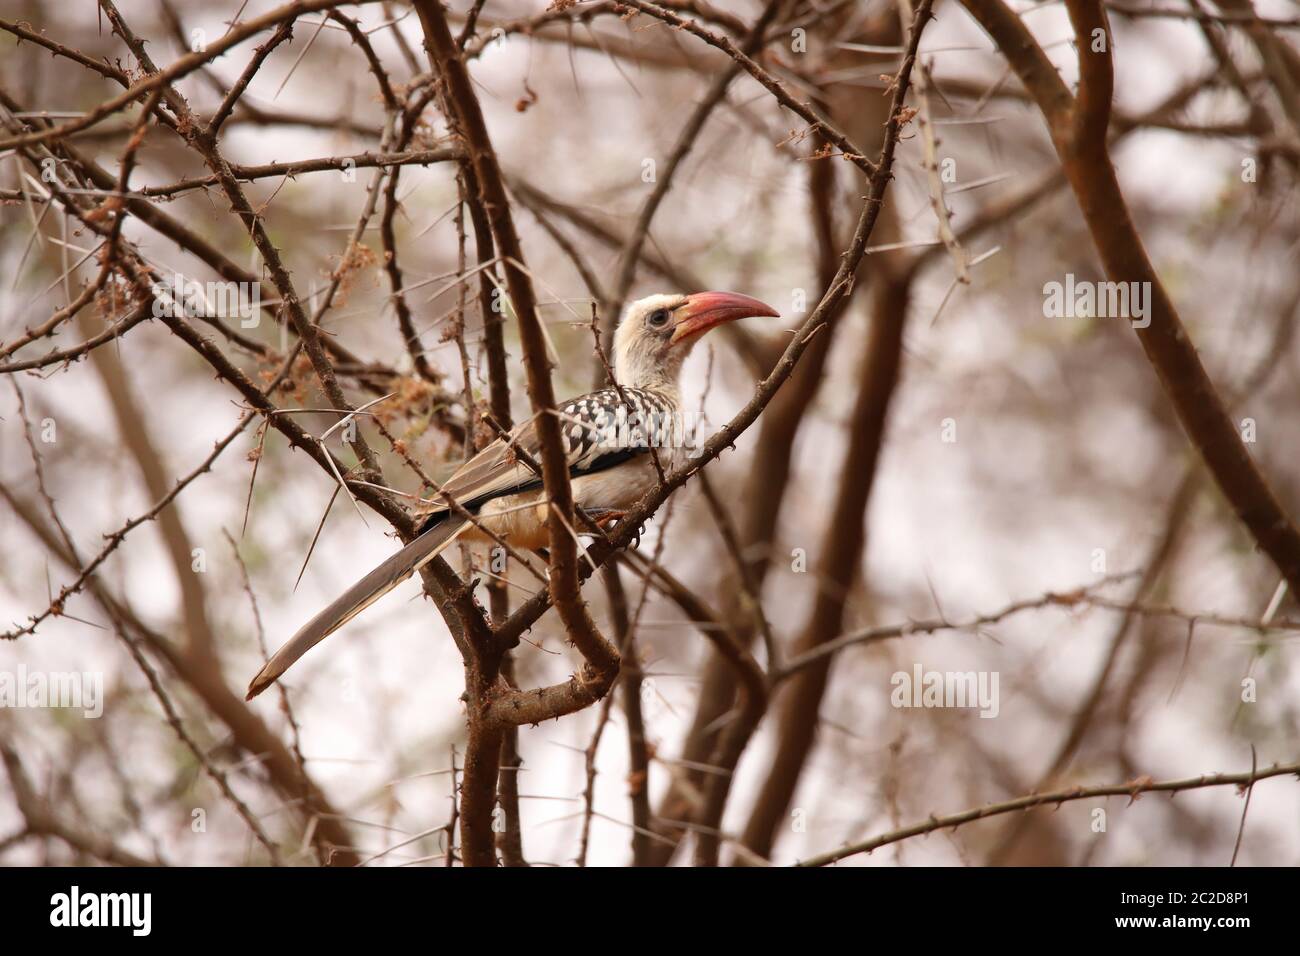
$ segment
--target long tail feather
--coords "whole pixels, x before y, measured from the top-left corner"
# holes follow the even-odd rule
[[[314,617],[279,649],[250,683],[245,700],[250,700],[266,689],[311,648],[404,581],[453,542],[469,525],[464,520],[449,516],[370,572]]]

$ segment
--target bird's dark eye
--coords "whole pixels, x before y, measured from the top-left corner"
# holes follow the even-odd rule
[[[649,326],[653,328],[661,328],[667,325],[671,316],[669,310],[661,308],[656,310],[649,314],[646,321]]]

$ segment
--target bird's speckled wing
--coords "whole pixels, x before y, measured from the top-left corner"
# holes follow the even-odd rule
[[[629,414],[634,422],[666,420],[673,410],[667,399],[653,392],[643,390],[606,388],[570,400],[559,407],[561,437],[571,476],[575,477],[646,452],[646,430],[656,433],[651,441],[663,442],[658,427],[646,429],[635,424],[628,426]],[[529,420],[511,432],[512,442],[499,438],[487,446],[456,471],[442,486],[444,492],[462,506],[471,507],[500,496],[538,487],[541,479],[514,449],[521,449],[536,462],[540,462],[540,442],[535,422]],[[426,513],[433,514],[447,510],[445,506],[431,505]]]

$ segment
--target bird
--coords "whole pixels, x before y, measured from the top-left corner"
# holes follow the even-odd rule
[[[686,356],[708,330],[742,318],[780,316],[778,311],[757,299],[737,293],[712,291],[689,294],[659,293],[629,303],[614,334],[613,385],[571,399],[557,406],[563,450],[568,464],[574,503],[603,528],[622,519],[638,500],[657,485],[661,469],[672,469],[688,453],[681,440],[679,375]],[[251,681],[245,699],[253,699],[281,677],[306,652],[370,606],[458,540],[481,542],[505,541],[513,548],[541,550],[549,544],[548,507],[541,477],[535,469],[541,446],[534,417],[484,447],[455,471],[420,512],[419,534],[312,618],[282,645]]]

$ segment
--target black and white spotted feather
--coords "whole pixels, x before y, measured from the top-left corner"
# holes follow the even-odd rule
[[[678,421],[676,405],[668,395],[648,389],[607,387],[568,401],[557,408],[564,451],[572,478],[600,471],[648,453],[650,448],[670,448]],[[474,511],[491,499],[541,487],[541,480],[517,449],[521,449],[536,462],[542,450],[534,421],[518,426],[511,434],[511,441],[497,439],[464,465],[442,487],[444,494],[468,510]],[[431,522],[450,510],[450,506],[438,501],[428,511]]]

